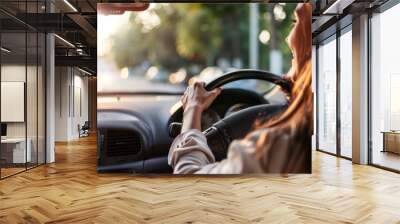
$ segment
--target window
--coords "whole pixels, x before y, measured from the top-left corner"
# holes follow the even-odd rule
[[[1,49],[0,66],[1,71],[0,76],[1,101],[0,108],[1,137],[0,152],[0,178],[2,178],[18,173],[45,163],[45,57],[45,35],[10,16],[4,13],[0,13],[0,17],[4,20],[0,25],[0,45]],[[18,6],[22,13],[39,13],[45,1],[36,1],[32,2],[18,2]],[[0,7],[10,5],[16,5],[12,2],[1,2]]]
[[[348,27],[351,29],[340,36],[340,154],[345,157],[352,158],[352,36],[351,27]]]
[[[318,121],[318,149],[324,151],[332,153],[336,153],[336,91],[336,75],[337,77],[336,68],[336,38],[332,36],[331,40],[319,46],[318,51],[318,99]]]
[[[1,74],[0,78],[1,86],[1,103],[0,107],[1,115],[1,124],[5,127],[2,136],[0,147],[1,153],[0,168],[1,166],[1,176],[4,177],[26,170],[26,163],[31,161],[31,146],[30,141],[27,142],[27,130],[25,112],[26,112],[25,99],[27,66],[26,65],[26,32],[5,32],[2,29],[1,38]]]
[[[399,99],[400,91],[400,69],[398,57],[400,50],[400,33],[393,27],[397,27],[400,20],[400,5],[397,5],[379,14],[375,14],[371,19],[371,87],[370,110],[372,151],[370,156],[373,164],[393,169],[400,170],[400,103]]]

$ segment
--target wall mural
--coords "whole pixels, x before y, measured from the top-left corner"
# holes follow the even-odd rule
[[[259,173],[311,173],[311,138],[313,131],[313,100],[311,86],[311,4],[266,4],[246,3],[224,4],[187,3],[135,3],[126,4],[98,3],[98,115],[98,172],[164,173],[171,174],[236,174]]]

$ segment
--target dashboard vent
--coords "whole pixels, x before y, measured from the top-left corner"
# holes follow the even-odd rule
[[[139,135],[136,131],[128,130],[108,129],[107,134],[106,140],[107,156],[111,157],[130,156],[138,154],[141,150],[141,140]]]

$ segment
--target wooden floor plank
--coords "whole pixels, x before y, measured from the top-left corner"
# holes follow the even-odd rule
[[[400,175],[372,167],[353,164],[349,161],[318,152],[313,152],[313,175],[294,175],[284,176],[278,175],[227,177],[188,177],[136,176],[128,174],[97,174],[96,169],[96,138],[91,137],[64,144],[56,144],[56,163],[42,166],[0,181],[0,223],[400,223]]]

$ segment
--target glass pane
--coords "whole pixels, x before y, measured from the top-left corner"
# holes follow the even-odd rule
[[[28,160],[27,167],[29,168],[37,166],[38,154],[38,141],[37,137],[38,129],[38,89],[37,85],[38,81],[38,35],[36,30],[27,29],[27,81],[26,79],[27,92],[26,96],[27,96],[26,102],[27,106],[26,108],[27,112],[27,142],[29,145],[31,153],[30,154],[30,159]],[[39,10],[37,1],[33,1],[27,3],[26,13],[37,13]],[[38,17],[33,17],[32,20],[37,20]]]
[[[315,94],[316,94],[317,82],[316,84],[317,77],[316,79],[317,73],[317,49],[315,45],[313,45],[312,48],[312,88],[314,96],[313,101],[313,109],[314,107],[313,114],[313,122],[314,120],[313,126],[313,130],[314,130],[312,138],[312,150],[316,150],[317,149],[316,145],[317,139],[316,140],[317,135],[316,130],[317,132],[317,123],[316,125],[317,117],[317,98]]]
[[[42,164],[45,163],[45,56],[46,58],[45,49],[45,35],[40,33],[39,32],[38,39],[38,62],[39,60],[38,67],[38,75],[37,79],[38,83],[38,137],[38,164]]]
[[[336,153],[336,43],[335,39],[323,45],[318,48],[318,119],[318,149],[325,151],[332,153]]]
[[[392,27],[397,27],[400,20],[400,5],[397,5],[392,8],[380,14],[374,15],[371,20],[372,30],[372,64],[372,75],[371,86],[372,90],[371,109],[371,119],[372,123],[371,127],[372,139],[372,163],[393,169],[400,170],[400,102],[398,98],[400,94],[400,70],[398,58],[398,52],[400,52],[400,45],[397,43],[400,38],[400,33]]]
[[[25,170],[26,162],[30,160],[30,149],[28,143],[28,152],[27,149],[26,139],[25,98],[26,84],[26,32],[3,32],[1,35],[1,83],[1,121],[3,130],[1,144],[1,168],[2,177],[8,176],[21,171]]]
[[[350,31],[340,36],[340,70],[341,68],[340,77],[340,107],[341,135],[340,139],[341,145],[340,147],[341,151],[341,155],[347,157],[352,158],[352,32]]]
[[[38,76],[37,78],[38,69],[37,65],[38,61],[38,48],[37,50],[38,42],[38,37],[36,32],[28,32],[27,35],[27,41],[28,47],[27,54],[27,80],[26,84],[27,88],[27,97],[26,101],[27,105],[27,141],[30,146],[30,157],[28,161],[28,167],[33,167],[37,165],[37,160],[38,156],[37,151],[38,150],[37,143],[38,122],[37,115],[38,94],[37,82]]]

